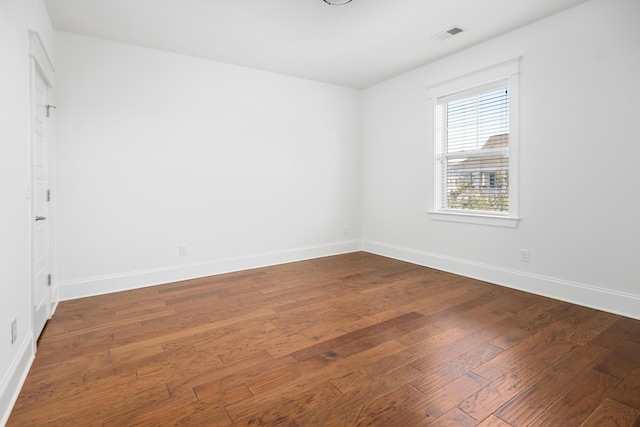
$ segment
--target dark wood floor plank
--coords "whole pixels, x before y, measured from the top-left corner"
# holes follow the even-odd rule
[[[459,356],[473,349],[486,343],[509,329],[509,321],[501,321],[493,324],[485,325],[486,327],[463,336],[449,343],[445,346],[433,349],[435,350],[412,362],[413,366],[425,373],[432,372],[435,365],[439,369],[444,367],[443,360],[450,361],[457,359]],[[503,351],[497,351],[496,355],[501,352]],[[488,358],[486,362],[492,358]]]
[[[403,365],[386,373],[378,374],[361,371],[352,376],[336,379],[331,381],[337,389],[341,391],[341,395],[295,418],[299,425],[313,425],[334,426],[357,425],[360,417],[371,416],[365,411],[370,402],[383,401],[383,408],[389,403],[382,398],[391,391],[401,388],[422,373],[407,365]],[[385,410],[378,410],[377,415],[381,416]]]
[[[61,303],[42,334],[34,362],[8,422],[8,426],[232,426],[453,426],[511,427],[558,425],[635,425],[640,415],[640,321],[614,315],[363,252],[335,256],[184,281]]]
[[[469,396],[476,392],[489,382],[485,379],[472,373],[469,373],[458,378],[437,390],[425,396],[388,419],[388,425],[401,425],[422,426],[429,425],[448,412],[452,410],[462,401]]]
[[[273,425],[278,422],[293,418],[295,414],[305,413],[325,402],[334,400],[342,394],[330,382],[305,383],[303,387],[292,387],[280,389],[278,394],[263,394],[251,397],[240,402],[225,406],[229,415],[235,425],[241,426],[264,425]]]
[[[435,420],[433,423],[429,424],[432,427],[473,427],[478,425],[478,421],[473,418],[456,407],[454,407],[443,415]]]
[[[477,427],[513,427],[512,425],[507,423],[499,418],[493,415],[491,415],[484,420],[479,425],[478,423]]]
[[[466,413],[478,420],[482,420],[488,417],[512,399],[522,393],[542,378],[550,368],[545,361],[535,359],[531,359],[527,363],[523,363],[514,368],[484,387],[474,393],[461,402],[458,407]]]
[[[596,312],[587,320],[567,330],[567,340],[572,343],[578,345],[584,345],[589,342],[613,324],[619,317],[619,316],[610,313],[600,312]]]
[[[516,326],[512,326],[507,332],[489,341],[489,343],[504,350],[506,350],[516,345],[523,340],[529,337],[531,334],[530,332]]]
[[[629,407],[611,399],[606,399],[580,427],[635,427],[640,425],[640,410]]]
[[[640,409],[640,355],[638,355],[638,362],[637,367],[630,372],[616,388],[607,393],[607,396],[628,406],[638,409]]]
[[[175,379],[167,382],[167,388],[171,394],[181,393],[190,390],[199,385],[204,384],[221,379],[250,368],[255,369],[260,369],[260,367],[272,363],[273,359],[266,351],[260,351],[246,358],[230,364],[220,366],[212,365],[197,366],[183,374],[179,371],[180,375]]]
[[[269,309],[258,309],[250,313],[230,319],[223,320],[206,324],[196,327],[190,328],[164,335],[114,347],[110,349],[110,353],[114,355],[131,352],[132,350],[147,347],[151,347],[168,342],[183,339],[186,337],[194,337],[214,331],[227,325],[250,320],[257,318],[265,318],[274,313]]]
[[[481,366],[474,370],[475,373],[491,381],[498,378],[515,367],[532,359],[543,359],[542,353],[550,357],[570,351],[574,346],[564,341],[560,338],[570,326],[562,323],[552,323],[521,342],[502,353]]]
[[[601,372],[623,379],[628,375],[630,371],[640,364],[640,343],[629,341],[624,343],[608,358],[602,363],[598,365],[595,369]]]
[[[578,347],[562,358],[561,362],[552,369],[537,383],[526,390],[495,413],[498,417],[514,425],[529,425],[548,408],[554,405],[572,385],[601,360],[606,357],[609,351],[605,349],[590,349],[583,347]]]
[[[606,374],[594,370],[590,370],[579,380],[572,384],[568,392],[558,400],[529,426],[542,427],[553,425],[560,425],[568,427],[575,426],[580,426],[586,419],[599,405],[602,401],[605,394],[617,386],[621,380]]]
[[[348,424],[364,427],[383,426],[388,425],[388,420],[397,413],[402,411],[410,405],[421,398],[423,394],[408,384],[404,385],[389,393],[375,400],[361,409],[354,420],[349,422]]]
[[[297,362],[292,356],[287,356],[282,358],[251,366],[215,380],[203,382],[194,386],[193,388],[199,400],[215,400],[221,395],[229,390],[245,389],[249,392],[247,398],[253,394],[247,384],[249,381],[253,384],[260,384],[264,377],[268,377],[270,372],[287,373],[293,372],[292,368]],[[260,386],[255,386],[257,392]],[[282,367],[286,368],[281,371]]]
[[[182,394],[171,396],[157,401],[151,404],[145,404],[141,407],[135,407],[128,411],[104,419],[104,426],[115,427],[124,426],[175,425],[176,421],[185,414],[185,408],[190,408],[198,401],[192,389]],[[227,424],[230,424],[230,420],[226,415],[226,410],[224,414],[227,419]]]
[[[351,343],[377,336],[392,328],[396,328],[407,322],[424,317],[420,314],[413,312],[357,330],[306,348],[292,353],[293,357],[300,361],[303,361],[329,351],[334,351]],[[402,330],[397,336],[402,335]]]
[[[427,371],[422,377],[417,380],[412,382],[411,385],[423,393],[428,394],[440,388],[461,376],[470,372],[476,367],[482,364],[496,356],[503,351],[489,344],[485,344],[475,347],[455,358],[445,363],[433,363],[432,368]]]

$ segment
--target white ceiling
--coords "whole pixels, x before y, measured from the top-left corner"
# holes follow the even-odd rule
[[[452,53],[580,4],[587,0],[355,0],[343,6],[331,6],[320,0],[45,0],[55,29],[173,52],[315,80],[357,88],[364,88]],[[435,40],[432,35],[458,25],[467,31],[444,41]]]

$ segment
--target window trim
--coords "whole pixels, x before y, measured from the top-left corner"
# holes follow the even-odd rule
[[[427,214],[430,219],[456,222],[509,227],[516,227],[519,219],[518,208],[518,155],[519,65],[520,57],[516,57],[479,70],[474,71],[427,87],[427,94],[429,107],[428,118],[428,124],[430,131],[428,135],[428,142],[431,146],[431,156],[430,163],[433,170],[433,184],[429,186],[429,200]],[[477,211],[439,210],[436,198],[439,197],[438,181],[440,181],[436,164],[438,146],[436,132],[436,106],[439,99],[455,98],[459,95],[506,79],[510,93],[509,152],[509,214]]]

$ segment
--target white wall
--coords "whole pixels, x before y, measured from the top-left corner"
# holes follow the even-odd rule
[[[640,3],[636,0],[595,0],[367,89],[363,93],[363,227],[364,249],[531,291],[640,318],[640,291],[637,286],[640,273],[640,226],[637,218],[640,146],[634,129],[640,115],[640,56],[637,43],[640,39]],[[427,146],[426,87],[516,56],[522,56],[520,80],[520,223],[516,229],[443,222],[426,218],[429,188],[433,185],[433,166],[425,162],[432,147]],[[531,250],[531,263],[519,262],[519,248]]]
[[[52,46],[53,40],[48,36],[52,31],[44,3],[39,0],[2,0],[0,4],[0,263],[0,425],[4,424],[32,360],[34,350],[31,323],[29,256],[30,211],[27,196],[27,185],[29,178],[29,45],[28,30],[38,31],[46,46]],[[11,345],[11,323],[12,319],[17,319],[18,329],[17,341]]]
[[[28,93],[29,85],[27,17],[24,3],[17,1],[0,1],[0,122],[0,193],[1,197],[0,220],[0,259],[2,263],[0,270],[0,287],[2,294],[0,301],[0,412],[0,425],[5,414],[12,403],[19,379],[18,367],[25,354],[32,353],[30,330],[29,260],[28,255],[29,234],[28,221],[29,206],[26,197],[28,174],[29,135],[28,120]],[[18,341],[11,345],[10,325],[13,318],[18,320]]]
[[[57,83],[57,229],[58,283],[62,299],[71,298],[262,265],[355,250],[359,248],[360,196],[360,139],[359,94],[356,90],[66,33],[56,33]],[[188,244],[188,256],[179,257],[178,244]]]

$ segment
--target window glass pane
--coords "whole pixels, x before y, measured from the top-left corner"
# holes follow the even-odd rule
[[[504,155],[492,155],[494,156],[475,157],[463,159],[448,159],[447,164],[447,178],[446,182],[447,200],[448,209],[458,209],[478,211],[487,211],[505,213],[509,212],[509,202],[508,157]]]
[[[450,209],[509,213],[509,160],[508,155],[509,133],[509,87],[501,87],[458,99],[445,103],[443,149],[445,159],[443,182],[446,195],[442,193],[443,207]]]

